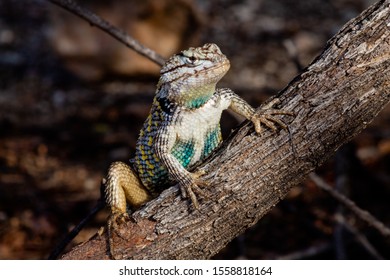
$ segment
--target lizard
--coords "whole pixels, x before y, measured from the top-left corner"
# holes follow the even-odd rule
[[[277,125],[286,130],[287,126],[274,115],[292,115],[292,113],[272,108],[280,101],[276,98],[257,111],[231,89],[227,88],[216,88],[217,84],[230,68],[230,62],[217,45],[212,43],[208,43],[200,47],[192,47],[174,55],[166,61],[160,72],[160,76],[150,112],[142,127],[136,145],[135,157],[130,160],[130,165],[120,162],[115,162],[110,165],[105,182],[105,200],[111,211],[108,223],[109,244],[111,256],[114,257],[111,230],[116,228],[117,224],[129,217],[127,208],[136,209],[155,197],[164,189],[178,182],[182,197],[190,199],[195,209],[199,209],[198,196],[207,197],[201,187],[207,186],[206,182],[200,178],[204,171],[189,172],[190,168],[207,158],[219,145],[222,141],[220,122],[222,112],[227,109],[231,110],[251,121],[254,125],[256,133],[261,134],[261,123],[275,131]]]

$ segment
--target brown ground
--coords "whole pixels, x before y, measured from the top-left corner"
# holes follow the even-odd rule
[[[54,15],[61,10],[43,0],[14,1],[0,0],[0,259],[45,259],[61,237],[87,214],[99,196],[100,181],[111,161],[118,160],[126,161],[133,153],[138,131],[149,109],[157,79],[155,70],[138,73],[132,69],[121,72],[111,65],[118,63],[113,54],[103,48],[96,53],[84,53],[80,41],[75,40],[78,52],[72,57],[60,52],[53,42],[53,31],[63,36]],[[299,71],[299,65],[305,66],[319,53],[326,42],[344,23],[367,7],[370,1],[326,0],[298,1],[287,0],[273,1],[194,0],[189,6],[193,18],[184,22],[195,34],[191,36],[173,32],[173,46],[186,49],[189,43],[199,45],[204,42],[216,42],[231,60],[232,69],[221,84],[232,88],[254,106],[284,87]],[[390,241],[339,206],[336,201],[320,190],[312,182],[308,181],[290,191],[289,196],[255,226],[227,246],[216,258],[231,259],[240,257],[252,259],[289,258],[331,259],[338,258],[359,259],[390,258]],[[342,176],[347,176],[350,184],[338,186],[360,206],[370,211],[385,223],[390,224],[388,209],[390,193],[390,107],[378,116],[376,121],[351,143],[343,147],[336,156],[318,171],[329,183],[339,182]],[[104,225],[108,211],[102,211],[81,233],[72,244],[86,240]],[[370,251],[356,236],[334,221],[335,213],[342,213],[355,229],[370,242],[374,249]],[[99,75],[87,74],[88,68],[71,68],[68,62],[73,59],[81,65],[93,65],[102,69]],[[233,116],[227,114],[222,122],[225,135],[238,123]],[[286,50],[289,45],[296,46],[297,58]],[[93,42],[95,37],[84,36],[86,41]],[[106,44],[118,44],[107,37]],[[78,20],[72,24],[86,25],[83,21]]]

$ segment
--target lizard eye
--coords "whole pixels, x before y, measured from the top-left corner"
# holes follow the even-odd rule
[[[198,65],[200,62],[201,61],[197,58],[193,56],[188,56],[190,57],[186,57],[186,63],[192,65]]]

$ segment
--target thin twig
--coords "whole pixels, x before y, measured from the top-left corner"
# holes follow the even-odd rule
[[[84,227],[87,224],[94,218],[96,214],[106,206],[104,196],[105,180],[102,180],[100,187],[100,196],[96,203],[96,204],[92,210],[68,233],[66,235],[61,241],[59,244],[57,244],[48,257],[49,260],[54,260],[58,258],[62,253],[70,242],[75,238]]]
[[[280,260],[293,260],[306,259],[317,256],[331,249],[331,244],[329,243],[320,243],[322,244],[317,244],[309,247],[302,250],[297,251],[281,256],[276,257],[275,259]]]
[[[334,198],[345,205],[349,210],[353,212],[356,216],[365,221],[370,225],[379,231],[382,235],[386,237],[390,237],[390,228],[389,228],[376,218],[367,211],[360,208],[352,201],[345,196],[334,189],[315,173],[310,173],[309,177],[310,177],[313,182],[319,187],[327,192]]]
[[[106,204],[105,204],[104,200],[100,199],[99,199],[96,204],[94,208],[88,213],[86,217],[84,217],[82,221],[71,230],[52,251],[48,257],[49,260],[53,260],[57,259],[64,250],[69,243],[75,238],[84,227],[87,224],[93,219],[98,212],[104,208]]]
[[[350,151],[352,147],[351,144],[346,144],[341,147],[336,153],[335,166],[335,185],[334,189],[343,195],[347,195],[350,189],[350,178],[351,162],[351,158]],[[335,254],[337,259],[347,259],[346,243],[345,236],[345,227],[340,223],[336,223],[333,234],[334,241],[335,247]],[[337,207],[335,212],[335,216],[339,215],[343,217],[345,212],[345,206],[340,202]]]
[[[55,4],[88,21],[91,25],[99,28],[116,39],[124,44],[128,47],[134,50],[140,54],[148,58],[157,64],[161,66],[165,63],[165,59],[158,54],[154,51],[148,48],[140,43],[125,32],[112,25],[91,11],[85,8],[79,6],[75,1],[71,0],[48,0]]]
[[[349,222],[340,214],[336,214],[334,217],[337,222],[355,236],[356,240],[361,244],[364,249],[376,259],[381,259],[379,260],[385,259],[381,255],[369,241],[360,231]]]

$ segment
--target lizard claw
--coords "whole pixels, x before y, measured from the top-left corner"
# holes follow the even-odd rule
[[[200,186],[205,187],[209,185],[205,180],[198,178],[207,172],[204,171],[198,171],[194,173],[190,173],[190,179],[185,181],[185,183],[180,183],[180,188],[183,198],[190,198],[193,205],[194,205],[195,209],[199,209],[199,203],[197,197],[197,195],[203,197],[201,198],[206,198],[210,196],[205,192],[205,191],[200,188]]]
[[[263,124],[267,127],[271,129],[271,130],[276,132],[277,128],[275,124],[279,125],[282,129],[287,129],[287,125],[282,121],[278,118],[275,117],[275,115],[287,115],[294,116],[294,113],[288,111],[276,109],[273,109],[273,106],[279,104],[280,100],[277,98],[275,98],[255,112],[250,119],[254,125],[256,133],[260,134],[262,130],[261,124]]]
[[[120,225],[127,222],[131,220],[130,216],[127,212],[123,213],[118,211],[114,211],[109,217],[107,225],[107,231],[109,242],[109,252],[112,258],[114,259],[118,259],[118,256],[115,254],[114,249],[114,244],[113,231],[118,236],[123,239],[126,240],[126,239],[121,233],[119,229],[119,225]]]
[[[205,187],[209,186],[209,183],[205,181],[206,180],[199,178],[202,176],[206,174],[207,172],[204,170],[198,170],[195,172],[191,173],[192,175],[192,177],[196,185],[199,186]]]

